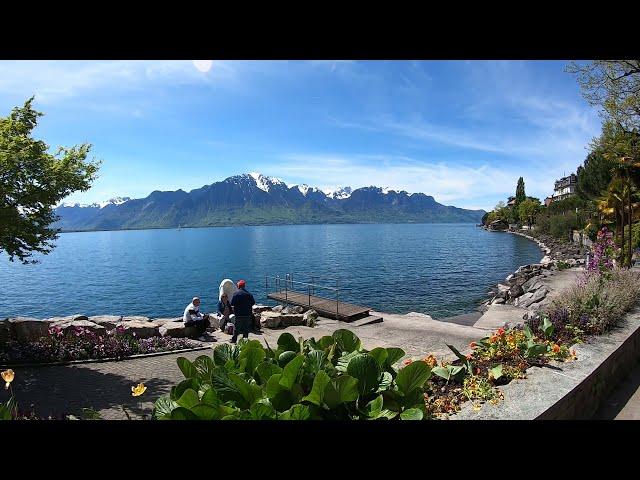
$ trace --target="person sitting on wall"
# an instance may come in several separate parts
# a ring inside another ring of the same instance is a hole
[[[223,293],[219,302],[218,303],[218,314],[220,318],[220,330],[224,332],[226,326],[228,322],[235,323],[235,316],[232,312],[233,310],[231,305],[227,294]]]
[[[203,314],[199,311],[200,303],[201,303],[199,297],[194,297],[189,305],[185,309],[183,319],[185,327],[195,326],[199,341],[206,341],[207,339],[204,335],[206,329],[210,327],[209,314]]]

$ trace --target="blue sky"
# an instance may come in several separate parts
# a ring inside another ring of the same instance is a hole
[[[35,134],[53,147],[87,142],[93,144],[92,156],[103,160],[99,178],[88,192],[73,194],[64,201],[89,203],[117,196],[144,197],[154,190],[191,190],[236,174],[255,171],[282,179],[289,184],[302,183],[323,188],[377,186],[430,194],[443,204],[490,210],[498,201],[515,192],[517,177],[524,176],[527,194],[543,198],[552,192],[554,179],[574,171],[585,158],[589,141],[601,131],[597,112],[582,99],[575,78],[564,71],[565,61],[213,61],[209,70],[190,61],[0,61],[0,116],[35,94],[35,108],[45,113]]]

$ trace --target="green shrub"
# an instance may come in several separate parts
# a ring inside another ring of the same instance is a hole
[[[536,217],[535,226],[536,232],[543,234],[550,234],[550,220],[546,213],[541,213]]]
[[[398,371],[393,365],[406,354],[401,348],[377,348],[367,352],[354,332],[343,329],[318,339],[297,340],[289,333],[283,333],[278,340],[276,349],[264,348],[258,340],[241,341],[239,345],[222,344],[215,347],[212,357],[204,355],[191,362],[182,356],[177,362],[186,379],[172,388],[170,394],[161,397],[155,402],[154,417],[158,419],[256,419],[287,420],[326,419],[389,419],[418,420],[425,417],[424,386],[431,376],[431,367],[424,362],[413,362]]]
[[[568,240],[570,232],[574,229],[577,229],[579,225],[578,219],[575,213],[564,213],[566,214],[552,215],[549,220],[550,221],[549,232],[552,236],[562,240]]]

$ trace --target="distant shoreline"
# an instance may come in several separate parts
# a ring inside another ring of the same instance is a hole
[[[148,227],[132,228],[110,229],[102,229],[80,230],[73,229],[69,230],[60,230],[59,233],[80,233],[103,232],[133,231],[150,230],[167,230],[190,229],[219,228],[245,227],[266,226],[313,226],[350,225],[471,225],[478,226],[473,222],[443,222],[362,222],[316,223],[267,223],[245,224],[234,224],[195,226],[167,227]]]

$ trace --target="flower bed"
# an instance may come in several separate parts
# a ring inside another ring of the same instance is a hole
[[[145,339],[141,339],[125,332],[124,327],[118,327],[103,334],[98,334],[90,330],[79,327],[70,328],[65,331],[58,327],[51,327],[48,335],[35,341],[27,342],[10,341],[0,347],[0,363],[5,364],[34,363],[45,363],[108,358],[120,359],[139,354],[157,353],[194,347],[196,345],[187,339],[164,337],[153,337]]]

